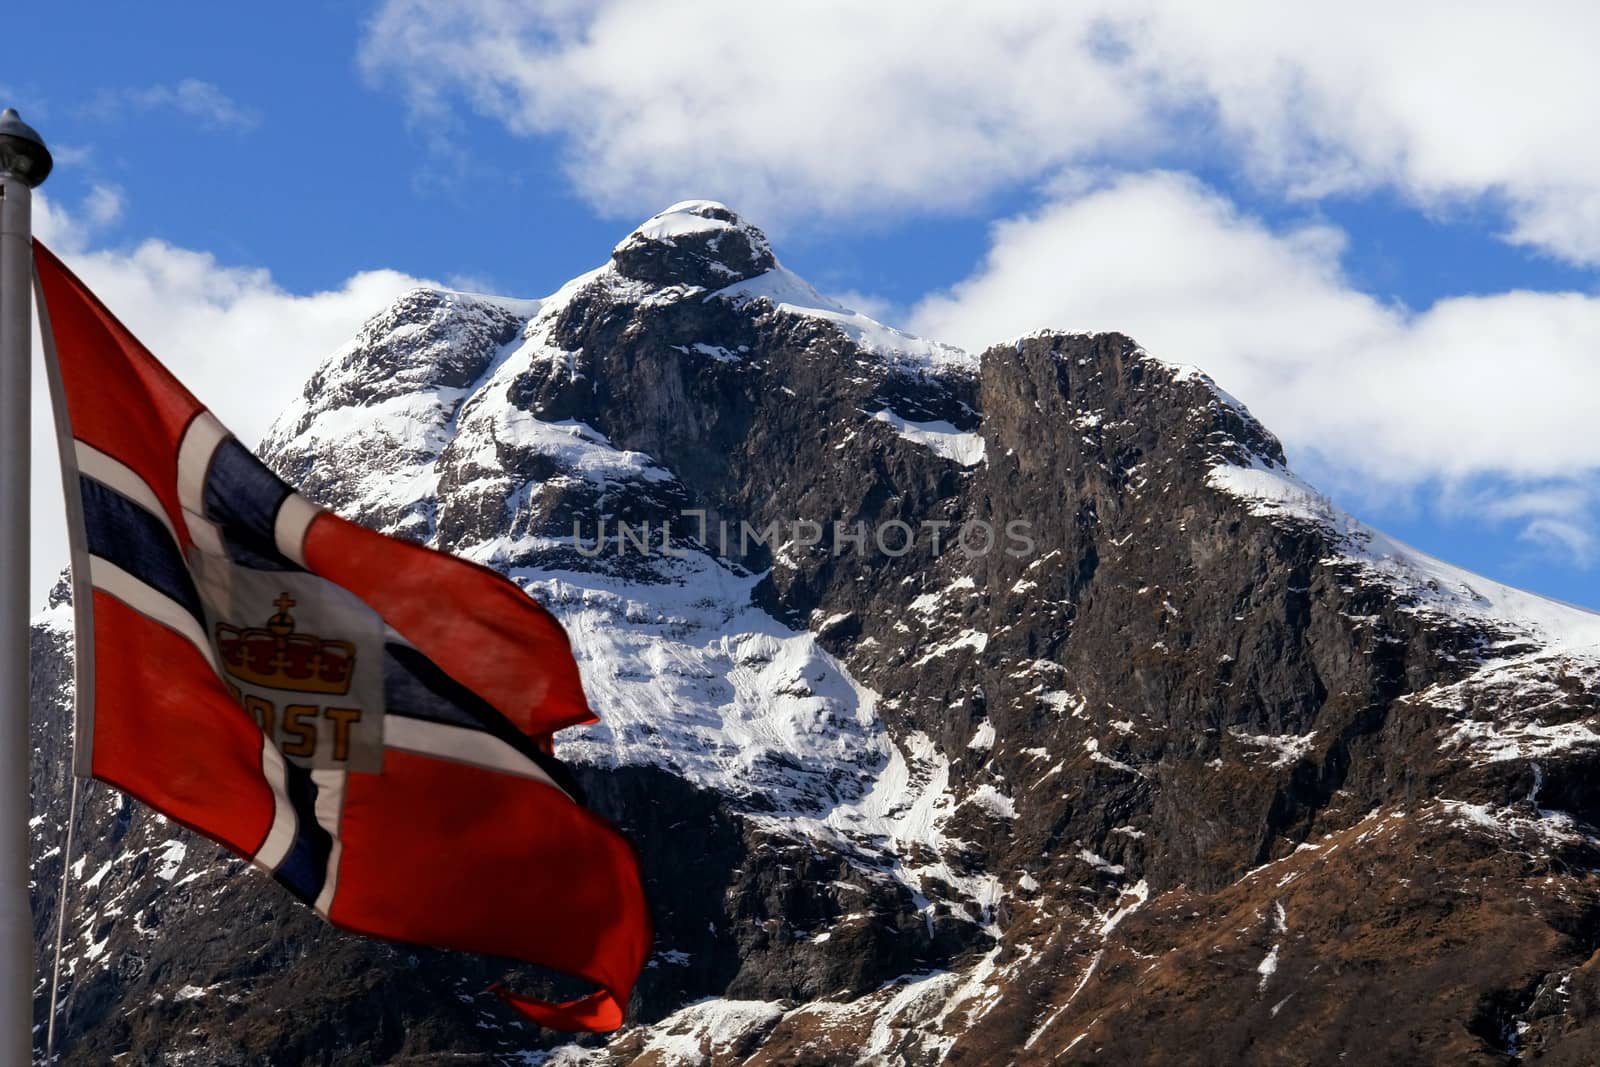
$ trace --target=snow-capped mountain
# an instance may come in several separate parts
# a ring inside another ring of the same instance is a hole
[[[73,856],[63,855],[69,608],[57,599],[35,624],[36,919],[45,958],[62,863],[74,877],[63,992],[67,1063],[999,1063],[1501,1062],[1535,1053],[1554,1064],[1595,1060],[1600,989],[1600,792],[1600,617],[1497,585],[1423,556],[1343,515],[1290,472],[1276,438],[1200,372],[1156,359],[1119,334],[1036,333],[973,355],[888,328],[837,304],[782,267],[761,232],[718,203],[676,204],[625,237],[606,264],[540,301],[416,290],[379,313],[322,366],[260,449],[283,476],[349,517],[502,569],[567,625],[600,725],[568,733],[557,750],[640,849],[659,938],[625,1030],[606,1043],[533,1032],[478,994],[504,965],[338,935],[240,863],[101,787],[84,788]]]

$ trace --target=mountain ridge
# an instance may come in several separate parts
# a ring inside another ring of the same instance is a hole
[[[345,515],[501,569],[562,617],[602,723],[559,741],[598,807],[640,843],[659,939],[624,1032],[602,1047],[527,1033],[474,997],[484,964],[349,939],[292,910],[271,886],[147,814],[92,786],[68,998],[68,1057],[156,1062],[174,1039],[189,1063],[417,1061],[452,1050],[493,1062],[1078,1062],[1104,1052],[1147,1063],[1194,1063],[1196,1032],[1224,1062],[1413,1057],[1476,1064],[1536,1048],[1551,1062],[1581,1062],[1594,1043],[1587,989],[1600,996],[1595,767],[1600,667],[1584,638],[1590,618],[1529,600],[1500,620],[1478,589],[1332,509],[1290,474],[1278,439],[1200,372],[1155,360],[1122,334],[1032,333],[972,357],[850,314],[786,272],[758,230],[721,205],[697,200],[670,207],[618,243],[611,262],[535,302],[412,290],[327,361],[267,435],[261,454],[288,479]],[[59,723],[68,636],[45,619],[37,629],[38,910],[47,916],[62,814]],[[590,541],[601,520],[647,530],[670,554]],[[1360,871],[1385,870],[1415,889],[1398,905]],[[896,556],[877,538],[896,523],[916,533],[916,549]],[[983,554],[949,536],[981,522],[997,534]],[[1033,550],[1009,555],[999,538],[1025,521]],[[1420,959],[1386,932],[1399,924],[1431,947]],[[1566,627],[1566,645],[1530,628],[1540,613]],[[292,991],[310,1005],[288,1018],[267,1010]],[[783,540],[738,538],[777,523]]]

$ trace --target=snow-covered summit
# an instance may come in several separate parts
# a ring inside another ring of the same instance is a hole
[[[777,262],[766,237],[760,230],[720,203],[703,200],[683,201],[652,217],[625,237],[612,251],[612,262],[623,276],[659,286],[672,285],[717,288],[753,277],[775,268]]]
[[[625,283],[644,283],[656,290],[645,299],[659,298],[665,288],[679,295],[724,299],[743,309],[763,300],[777,314],[798,316],[829,323],[868,354],[902,363],[976,368],[976,359],[957,347],[917,337],[875,320],[823,294],[779,262],[763,232],[722,203],[709,200],[686,200],[673,205],[644,222],[615,246],[610,267]]]
[[[730,230],[739,230],[755,245],[770,252],[765,236],[759,229],[745,221],[731,209],[720,202],[708,200],[686,200],[677,203],[656,214],[636,228],[619,246],[635,239],[668,242],[694,234],[712,234]]]

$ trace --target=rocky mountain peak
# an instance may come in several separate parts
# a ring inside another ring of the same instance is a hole
[[[717,289],[762,275],[778,265],[764,234],[723,204],[700,199],[677,203],[644,222],[615,247],[611,261],[623,276],[659,287],[678,285]]]
[[[600,722],[557,740],[596,808],[639,847],[657,938],[622,1035],[561,1051],[478,995],[500,963],[347,938],[283,897],[275,883],[96,783],[83,790],[75,855],[63,856],[72,634],[65,610],[44,613],[33,629],[36,919],[47,946],[62,865],[71,871],[62,1063],[329,1063],[749,1064],[1509,1062],[1595,1063],[1600,1029],[1600,618],[1471,576],[1362,526],[1293,474],[1274,435],[1200,371],[1156,358],[1123,334],[1039,332],[971,354],[902,333],[839,305],[778,264],[761,232],[722,205],[696,200],[664,210],[618,244],[610,263],[533,302],[417,289],[401,297],[325,363],[267,436],[261,456],[313,497],[351,518],[500,569],[562,618]]]

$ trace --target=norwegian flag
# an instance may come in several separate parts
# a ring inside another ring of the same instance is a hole
[[[553,618],[507,579],[475,564],[361,528],[309,502],[260,463],[170,374],[54,255],[35,241],[36,270],[73,541],[72,574],[77,636],[76,773],[109,783],[249,860],[335,925],[365,935],[528,961],[587,981],[597,989],[579,1000],[557,1005],[499,992],[532,1020],[561,1030],[616,1030],[652,941],[634,854],[615,829],[583,808],[577,788],[551,752],[554,731],[592,721],[565,633]]]

